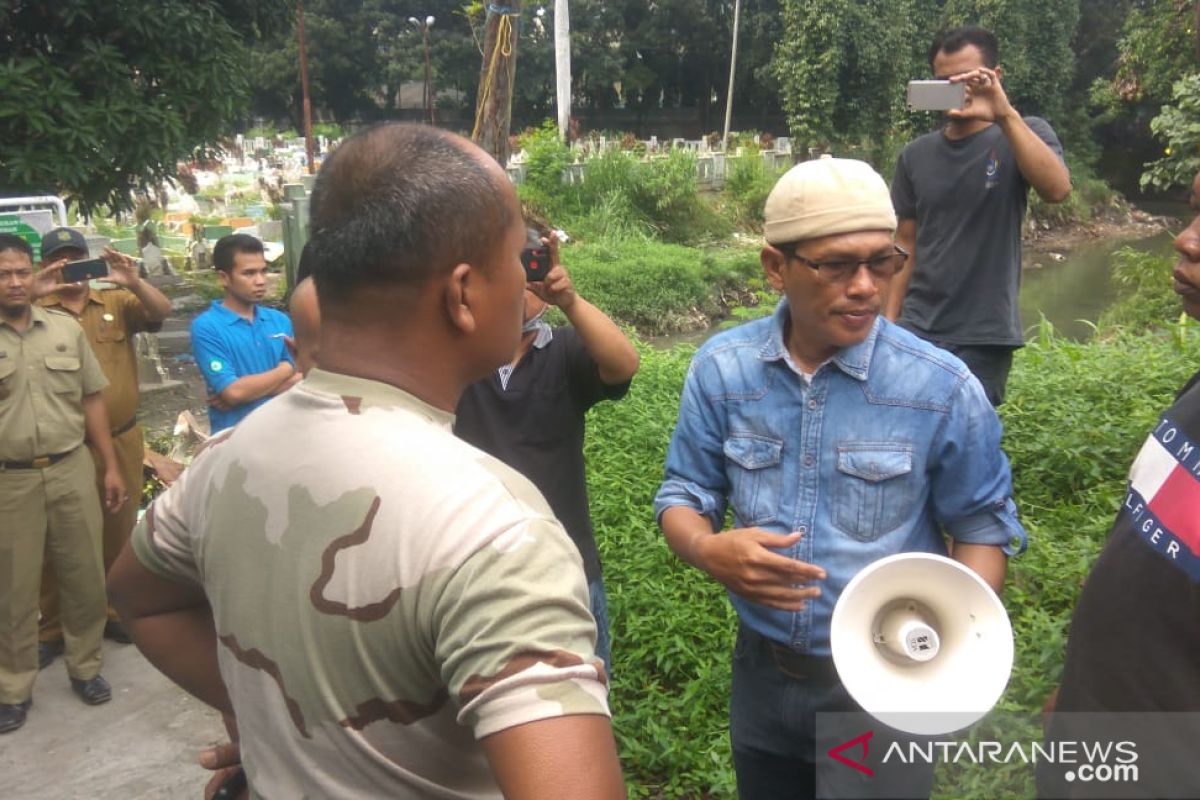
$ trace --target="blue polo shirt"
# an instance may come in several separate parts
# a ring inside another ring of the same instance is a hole
[[[224,306],[220,300],[215,300],[209,309],[193,320],[190,331],[192,348],[197,365],[205,379],[210,395],[218,394],[240,378],[269,371],[285,360],[294,364],[283,338],[294,334],[288,315],[274,309],[256,305],[252,323]],[[270,395],[223,412],[209,405],[210,430],[214,433],[234,425],[256,408],[271,399]]]

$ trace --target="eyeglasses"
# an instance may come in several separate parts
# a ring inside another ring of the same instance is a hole
[[[839,259],[815,261],[804,257],[796,253],[793,248],[779,248],[785,255],[796,260],[815,271],[819,279],[829,283],[847,282],[857,273],[860,266],[866,266],[873,276],[880,278],[891,278],[902,269],[910,254],[898,246],[894,246],[894,252],[862,260],[848,259]]]

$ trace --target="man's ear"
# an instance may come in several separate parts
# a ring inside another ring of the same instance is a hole
[[[769,245],[765,245],[760,252],[760,258],[766,279],[770,286],[777,291],[783,292],[784,282],[782,272],[787,260],[786,256],[776,247]]]
[[[230,274],[223,270],[215,270],[217,274],[220,283],[223,288],[227,288],[230,284]]]
[[[453,268],[448,276],[443,294],[447,315],[451,325],[464,334],[473,333],[477,327],[472,303],[479,301],[485,289],[479,271],[469,263],[460,263]]]
[[[995,66],[995,71],[998,79],[1002,84],[1004,76],[1004,72],[1003,68],[999,65]]]

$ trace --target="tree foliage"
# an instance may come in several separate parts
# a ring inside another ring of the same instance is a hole
[[[1115,71],[1109,79],[1100,79],[1094,89],[1097,99],[1110,108],[1135,113],[1149,108],[1153,114],[1164,104],[1170,102],[1173,87],[1177,80],[1197,67],[1195,20],[1195,4],[1189,0],[1142,0],[1132,3],[1122,26]]]
[[[1194,73],[1177,81],[1174,87],[1171,101],[1151,123],[1151,131],[1166,144],[1163,157],[1149,164],[1140,181],[1143,187],[1152,186],[1162,191],[1178,186],[1189,186],[1200,167],[1200,73]]]
[[[1078,0],[782,0],[783,34],[775,51],[773,73],[778,79],[790,130],[804,144],[824,147],[856,145],[868,139],[880,149],[889,137],[903,136],[925,121],[910,114],[904,106],[904,87],[907,80],[929,76],[927,49],[938,29],[961,24],[979,24],[996,31],[1001,41],[1001,65],[1005,71],[1005,87],[1016,106],[1024,113],[1038,113],[1053,117],[1063,112],[1075,57],[1070,45],[1078,20]]]
[[[732,31],[733,0],[571,0],[573,108],[599,113],[622,105],[643,114],[655,108],[695,108],[703,130],[718,128],[724,111]],[[308,22],[310,80],[314,106],[319,115],[343,121],[397,117],[399,86],[423,80],[422,36],[407,18],[436,17],[430,36],[432,78],[443,108],[472,110],[479,77],[485,3],[459,0],[310,0],[304,5]],[[553,3],[524,3],[518,24],[517,75],[513,98],[513,119],[517,126],[533,125],[554,114]],[[778,93],[771,82],[759,79],[778,38],[778,0],[743,0],[736,106],[766,114],[779,109]],[[255,112],[269,119],[290,118],[297,127],[300,118],[294,30],[287,30],[255,49]]]
[[[0,184],[8,194],[61,193],[79,202],[81,209],[130,207],[132,192],[148,190],[174,177],[178,160],[191,158],[198,149],[214,148],[233,128],[249,96],[247,43],[278,28],[290,13],[290,0],[126,0],[118,4],[96,0],[60,0],[54,3],[17,0],[0,9]]]
[[[932,35],[925,33],[932,16],[926,0],[783,0],[784,35],[775,50],[774,73],[778,80],[791,133],[805,145],[826,147],[870,140],[877,144],[908,129],[909,123],[903,106],[905,81],[927,75],[922,43]]]

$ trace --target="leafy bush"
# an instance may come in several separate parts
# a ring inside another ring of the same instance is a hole
[[[586,447],[592,514],[604,567],[612,620],[614,669],[611,699],[615,728],[631,796],[665,798],[730,797],[736,795],[727,732],[731,650],[737,621],[719,586],[699,571],[686,566],[669,552],[654,521],[650,504],[659,484],[691,348],[663,352],[641,347],[642,366],[629,394],[622,402],[601,404],[590,415]],[[1087,343],[1072,343],[1049,336],[1018,351],[1002,416],[1006,426],[1004,444],[1013,464],[1016,500],[1030,535],[1030,551],[1012,562],[1004,599],[1014,626],[1017,648],[1013,675],[1000,708],[1035,712],[1058,681],[1071,609],[1122,499],[1127,468],[1161,411],[1200,362],[1200,338],[1192,328],[1183,338],[1154,333],[1115,336]],[[936,797],[998,797],[1011,795],[1012,780],[1027,781],[1024,796],[1033,796],[1029,774],[1007,773],[990,766],[964,775],[939,777]]]
[[[526,154],[524,182],[517,188],[522,201],[537,213],[560,226],[573,228],[578,236],[610,236],[630,232],[640,235],[649,233],[670,242],[697,242],[730,233],[730,226],[699,194],[694,156],[680,149],[645,161],[625,151],[608,151],[587,161],[583,181],[573,184],[563,181],[564,170],[574,162],[571,150],[559,141],[554,124],[549,123],[528,132],[518,140]]]
[[[633,195],[637,206],[655,225],[664,240],[674,242],[694,242],[731,233],[731,228],[699,194],[696,157],[686,150],[671,150],[666,156],[638,162],[634,174]]]
[[[623,765],[632,797],[733,797],[735,793],[727,729],[730,661],[736,618],[719,585],[675,558],[668,550],[652,517],[652,500],[662,478],[662,468],[691,351],[688,347],[666,352],[641,347],[642,367],[627,397],[621,402],[600,404],[590,416],[585,454],[588,462],[591,511],[602,556],[612,621],[615,661],[610,700]]]
[[[1099,322],[1101,329],[1119,327],[1139,330],[1162,325],[1179,316],[1179,301],[1171,289],[1171,276],[1173,260],[1170,256],[1144,252],[1127,246],[1113,253],[1113,280],[1123,287],[1123,298],[1108,308],[1102,315]]]
[[[325,122],[327,123],[315,123],[312,127],[312,133],[314,137],[323,136],[327,139],[334,141],[342,139],[345,135],[343,128],[338,124]]]
[[[563,261],[580,293],[615,319],[651,335],[707,327],[712,317],[723,314],[731,303],[727,298],[744,294],[760,271],[757,253],[747,249],[701,250],[644,239],[604,239],[570,247],[564,250]]]
[[[563,172],[572,161],[570,149],[560,141],[556,126],[548,119],[541,128],[529,130],[519,137],[518,143],[525,155],[525,178],[518,188],[519,195],[523,201],[551,219],[555,219],[565,213],[573,212],[574,208],[568,208],[571,200],[569,190],[563,179]]]
[[[1071,176],[1072,192],[1063,203],[1051,204],[1044,201],[1032,189],[1029,194],[1029,213],[1035,221],[1056,224],[1075,222],[1085,222],[1093,218],[1097,212],[1120,202],[1117,194],[1101,179],[1097,177],[1091,166],[1068,151],[1064,156]]]
[[[781,173],[768,167],[765,161],[756,154],[740,158],[730,159],[724,190],[725,199],[729,204],[733,218],[740,227],[755,231],[761,231],[764,220],[764,210],[766,199]]]
[[[1142,189],[1152,187],[1161,191],[1178,186],[1189,186],[1200,166],[1200,72],[1182,77],[1172,87],[1172,105],[1163,106],[1161,113],[1150,122],[1151,130],[1158,139],[1165,140],[1164,157],[1147,165],[1147,169],[1138,182]]]

